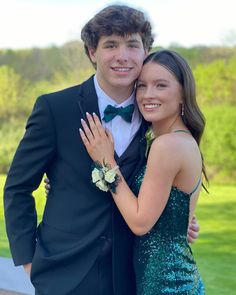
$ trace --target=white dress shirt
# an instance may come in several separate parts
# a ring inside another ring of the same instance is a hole
[[[111,131],[114,139],[115,149],[116,152],[119,157],[123,154],[133,139],[141,124],[142,119],[138,109],[136,101],[134,91],[130,97],[120,104],[115,101],[104,92],[99,85],[95,74],[94,79],[95,88],[98,98],[98,102],[99,110],[101,118],[103,118],[105,109],[109,104],[115,107],[125,107],[131,104],[135,105],[131,123],[126,122],[122,117],[118,115],[114,117],[111,121],[107,122],[102,120],[102,125],[106,128]]]

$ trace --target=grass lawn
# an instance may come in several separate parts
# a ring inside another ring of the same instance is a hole
[[[236,281],[234,277],[236,273],[236,203],[236,186],[212,186],[210,189],[210,195],[202,193],[197,210],[197,216],[201,227],[199,239],[192,247],[194,255],[203,278],[206,286],[207,295],[231,295],[235,294],[236,286]],[[6,235],[3,214],[2,197],[0,203],[0,256],[10,257]],[[42,185],[35,194],[36,198],[36,206],[40,216],[44,205],[45,199]],[[3,184],[5,180],[5,176],[0,176],[0,189],[2,193]]]
[[[236,270],[236,193],[236,186],[212,186],[210,189],[210,195],[202,194],[197,210],[197,215],[201,227],[200,234],[198,241],[192,248],[199,268],[207,288],[207,294],[231,295],[236,294],[236,282],[235,278]]]

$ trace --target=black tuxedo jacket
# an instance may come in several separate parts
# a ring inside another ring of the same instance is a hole
[[[135,287],[132,260],[133,235],[130,231],[113,203],[110,193],[105,193],[96,188],[91,182],[91,168],[92,162],[80,138],[79,129],[81,125],[80,119],[85,117],[86,112],[99,114],[97,98],[92,77],[82,84],[58,92],[45,95],[38,98],[27,124],[25,134],[18,147],[5,184],[4,200],[6,224],[12,254],[15,265],[25,264],[32,261],[32,269],[31,278],[36,289],[47,295],[62,295],[69,294],[83,279],[96,260],[107,238],[112,239],[112,253],[114,294],[119,295],[135,294]],[[143,124],[130,145],[122,156],[116,160],[129,184],[140,167],[145,161],[145,141],[143,140],[146,127]],[[39,185],[45,172],[49,178],[51,185],[51,190],[47,199],[42,221],[37,228],[37,218],[34,200],[32,193]]]

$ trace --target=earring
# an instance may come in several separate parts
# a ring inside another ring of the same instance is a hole
[[[181,108],[181,116],[184,116],[184,104],[182,102],[181,106],[182,110]]]

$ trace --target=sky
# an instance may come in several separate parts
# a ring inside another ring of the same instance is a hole
[[[176,44],[187,47],[202,45],[209,46],[218,46],[225,45],[229,46],[236,45],[236,17],[234,5],[235,0],[127,0],[123,1],[97,0],[0,0],[0,48],[10,48],[15,49],[36,47],[59,46],[72,40],[79,40],[81,28],[96,13],[107,5],[116,3],[129,5],[142,10],[147,14],[152,24],[155,40],[154,45],[159,45],[164,47],[172,44]]]

